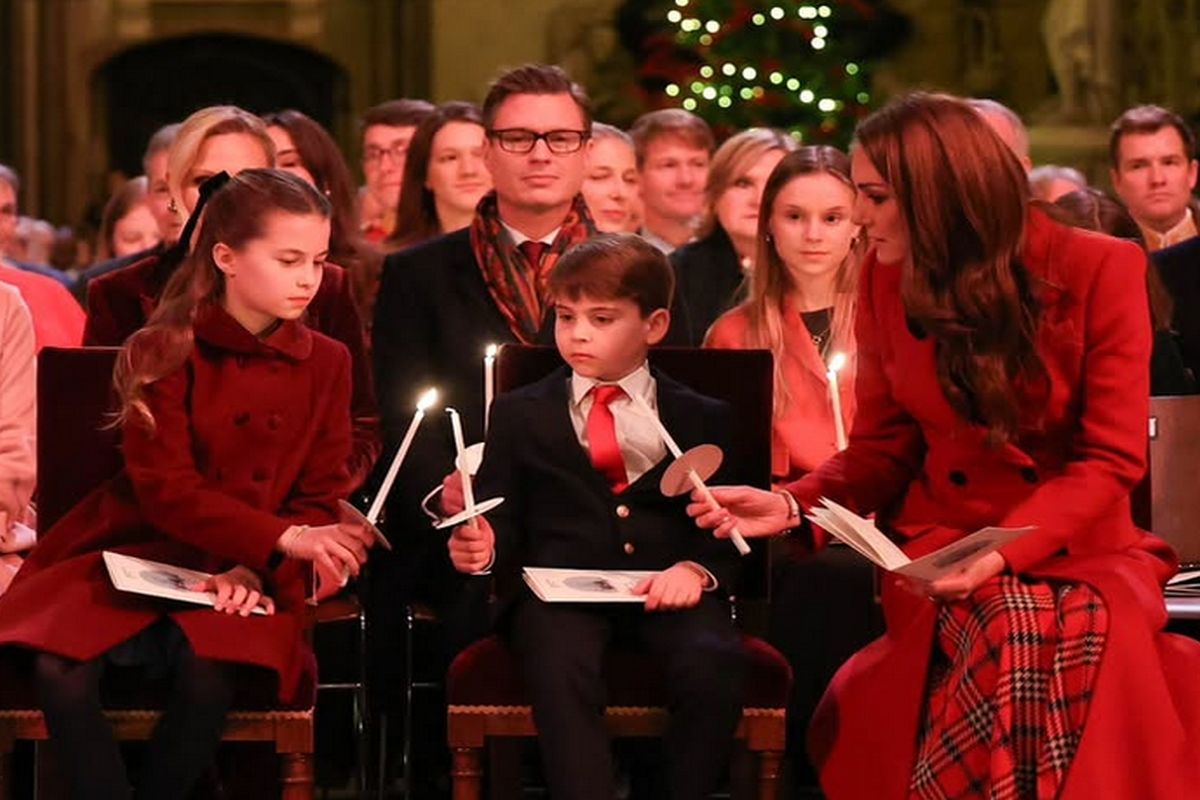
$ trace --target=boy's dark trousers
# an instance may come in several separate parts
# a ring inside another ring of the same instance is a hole
[[[510,637],[520,659],[536,722],[550,796],[559,800],[613,800],[611,743],[601,716],[607,701],[603,672],[604,654],[611,647],[642,650],[661,671],[670,721],[664,745],[672,800],[701,800],[715,789],[726,765],[742,707],[744,653],[724,598],[706,593],[696,607],[680,611],[646,612],[641,606],[545,603],[526,593],[512,608]]]

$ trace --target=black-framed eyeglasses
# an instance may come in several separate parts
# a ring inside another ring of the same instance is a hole
[[[590,132],[578,130],[553,130],[542,133],[520,128],[489,130],[487,135],[496,142],[503,151],[518,154],[526,154],[532,151],[539,140],[544,141],[550,152],[559,155],[577,152],[590,137]]]

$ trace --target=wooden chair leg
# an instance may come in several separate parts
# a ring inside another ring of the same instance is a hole
[[[297,752],[280,753],[281,763],[281,775],[280,780],[281,800],[313,800],[314,792],[314,774],[313,757],[311,753]]]
[[[783,754],[779,751],[761,751],[759,755],[759,800],[777,800],[779,792],[780,769]]]
[[[482,790],[482,748],[476,748],[458,747],[453,750],[453,762],[451,771],[453,800],[481,800]]]

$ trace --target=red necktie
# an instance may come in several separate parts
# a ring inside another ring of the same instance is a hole
[[[540,265],[541,259],[548,245],[544,242],[532,240],[527,240],[519,245],[519,248],[525,256],[535,272]]]
[[[627,474],[616,436],[614,418],[608,405],[615,399],[626,394],[620,386],[612,385],[596,386],[592,389],[593,403],[587,419],[586,428],[591,463],[608,481],[614,493],[621,493],[628,485]]]

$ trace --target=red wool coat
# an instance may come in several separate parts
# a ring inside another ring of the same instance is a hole
[[[92,493],[44,535],[0,601],[0,644],[17,645],[80,660],[93,659],[167,614],[181,627],[198,656],[265,667],[278,673],[280,699],[289,700],[297,687],[306,651],[302,636],[306,564],[286,559],[271,568],[276,541],[291,523],[326,524],[337,519],[337,501],[350,489],[346,464],[350,449],[350,358],[344,345],[290,321],[264,340],[257,339],[218,307],[203,311],[195,324],[196,346],[183,367],[148,387],[146,399],[157,424],[154,432],[132,421],[123,428],[124,472]],[[120,592],[112,588],[100,554],[103,549],[208,571],[219,571],[240,563],[258,572],[277,607],[276,615],[241,617]]]
[[[353,485],[356,489],[365,481],[382,449],[379,427],[379,418],[365,333],[361,317],[353,299],[349,277],[343,268],[326,263],[318,292],[306,311],[306,322],[309,327],[346,344],[352,359],[352,384],[351,407],[354,439],[349,465]],[[127,266],[96,278],[88,283],[88,314],[83,336],[84,346],[120,346],[128,336],[146,324],[177,264],[159,252]]]
[[[772,480],[777,483],[793,480],[811,471],[837,452],[833,414],[826,366],[797,309],[787,299],[783,314],[785,352],[778,367],[789,394],[786,404],[773,417],[772,450]],[[723,315],[712,325],[703,346],[722,349],[747,349],[749,323],[744,307],[738,307]],[[850,431],[855,411],[853,352],[847,352],[847,364],[838,375],[839,393],[845,430]]]
[[[997,448],[986,446],[983,430],[964,421],[949,405],[936,382],[933,341],[909,330],[900,296],[900,268],[869,260],[862,273],[858,331],[857,414],[848,449],[788,488],[807,506],[825,495],[864,511],[881,510],[881,524],[915,558],[985,525],[1038,526],[1038,530],[1002,550],[1011,571],[1052,580],[1089,583],[1109,606],[1110,626],[1085,731],[1060,798],[1179,798],[1195,796],[1200,777],[1200,644],[1161,632],[1166,619],[1161,586],[1177,567],[1169,547],[1132,525],[1128,494],[1145,473],[1151,336],[1145,287],[1145,256],[1135,245],[1058,225],[1031,210],[1021,259],[1035,277],[1044,308],[1037,346],[1050,374],[1051,389],[1041,430],[1025,429],[1016,441]],[[936,607],[884,580],[884,603],[889,632],[850,659],[833,680],[810,728],[810,744],[830,800],[906,798],[928,676]],[[825,534],[817,529],[810,545],[821,546]]]

